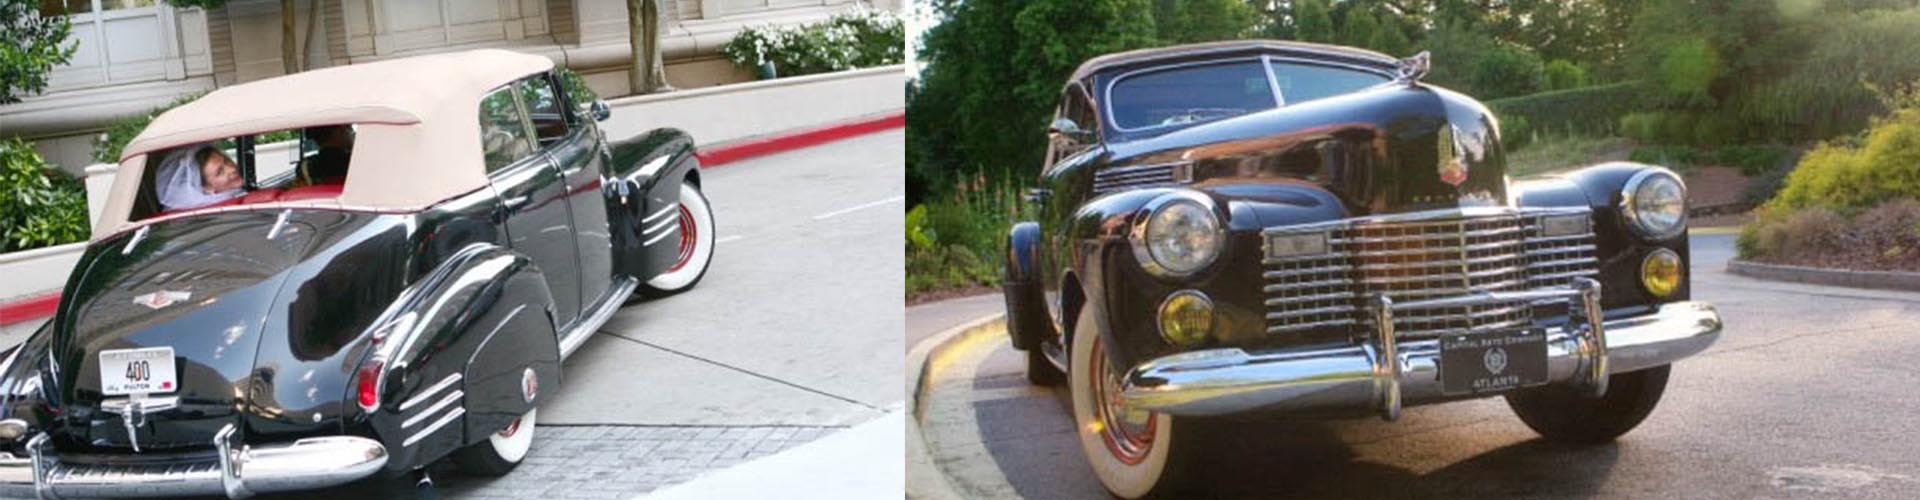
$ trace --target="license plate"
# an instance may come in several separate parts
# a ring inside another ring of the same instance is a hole
[[[1529,328],[1523,330],[1474,334],[1447,335],[1442,337],[1439,373],[1442,383],[1442,392],[1446,394],[1472,394],[1498,392],[1545,383],[1548,378],[1546,351],[1546,330],[1542,328]]]
[[[108,350],[100,352],[100,368],[103,394],[109,396],[174,392],[177,388],[174,353],[172,347],[155,347],[136,349]]]

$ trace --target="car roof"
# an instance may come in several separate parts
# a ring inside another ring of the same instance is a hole
[[[1143,49],[1104,55],[1090,59],[1079,66],[1068,81],[1082,81],[1099,72],[1118,67],[1144,66],[1168,61],[1244,52],[1276,52],[1312,58],[1327,59],[1376,67],[1385,71],[1392,71],[1399,63],[1399,59],[1377,52],[1358,48],[1303,42],[1271,40],[1234,40]]]
[[[222,88],[161,114],[124,148],[115,182],[95,235],[109,235],[132,226],[127,219],[146,169],[146,156],[172,148],[250,134],[326,125],[358,124],[348,175],[340,196],[321,205],[389,211],[415,210],[486,186],[479,126],[479,102],[487,92],[520,78],[553,69],[553,62],[545,57],[497,49],[484,49],[411,57],[319,69]]]

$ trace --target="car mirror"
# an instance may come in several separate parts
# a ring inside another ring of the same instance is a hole
[[[1058,118],[1049,126],[1049,136],[1053,138],[1062,138],[1077,143],[1087,143],[1093,140],[1093,133],[1083,129],[1073,120],[1066,118]]]
[[[596,121],[606,121],[612,113],[609,106],[604,100],[595,100],[589,106],[589,115]]]

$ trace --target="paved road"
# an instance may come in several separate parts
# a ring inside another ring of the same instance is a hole
[[[1920,294],[1784,284],[1727,275],[1722,271],[1732,252],[1732,235],[1694,235],[1694,298],[1716,303],[1728,324],[1722,339],[1707,352],[1677,364],[1662,404],[1646,422],[1614,444],[1595,447],[1560,446],[1540,441],[1497,399],[1412,408],[1394,425],[1369,419],[1316,422],[1222,423],[1203,439],[1209,449],[1201,477],[1223,498],[1567,498],[1920,498],[1920,376],[1908,356],[1920,350]],[[982,498],[1106,498],[1075,443],[1064,390],[1035,389],[1024,383],[1022,358],[1005,344],[1003,324],[991,324],[938,359],[926,408],[926,428],[936,460],[965,494]]]
[[[432,469],[442,494],[458,498],[625,499],[722,468],[776,453],[902,408],[900,387],[903,278],[901,187],[904,180],[902,133],[895,130],[702,171],[704,188],[714,208],[719,237],[712,269],[694,290],[674,297],[629,305],[566,362],[562,393],[542,405],[535,445],[526,463],[503,479],[464,477],[443,465]],[[385,480],[303,495],[298,498],[412,498],[412,483]]]

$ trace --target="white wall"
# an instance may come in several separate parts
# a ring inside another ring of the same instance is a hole
[[[611,118],[600,125],[610,138],[628,137],[658,127],[674,127],[687,131],[701,147],[905,109],[903,66],[896,65],[826,74],[805,76],[609,100],[613,112]]]

